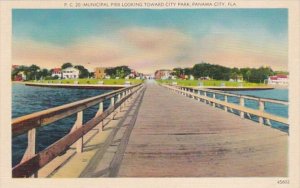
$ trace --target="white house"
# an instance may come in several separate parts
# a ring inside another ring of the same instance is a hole
[[[288,76],[286,75],[276,75],[274,76],[270,76],[268,79],[268,84],[275,84],[284,85],[288,85]]]
[[[79,78],[79,70],[73,67],[68,67],[70,68],[63,69],[62,72],[62,78],[65,79],[75,79]]]
[[[61,68],[54,68],[52,71],[52,75],[50,76],[54,77],[57,76],[60,80],[62,76],[62,73]]]

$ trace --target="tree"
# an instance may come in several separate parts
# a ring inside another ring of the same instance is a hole
[[[183,71],[184,72],[182,68],[174,68],[172,74],[174,76],[181,77],[179,76],[183,75]]]
[[[184,68],[183,70],[183,74],[186,75],[191,75],[192,73],[192,69],[190,68]]]
[[[89,76],[89,72],[84,66],[80,65],[77,65],[73,67],[77,69],[78,69],[80,73],[79,74],[79,78],[88,78]]]
[[[247,79],[246,79],[248,82],[251,75],[251,70],[247,70],[245,74]]]
[[[51,74],[50,70],[44,68],[44,69],[41,70],[38,74],[38,79],[49,77],[51,76]]]
[[[250,74],[249,81],[252,82],[259,83],[263,83],[264,81],[264,80],[268,79],[269,76],[274,75],[274,74],[273,70],[269,67],[261,67],[257,69],[254,69],[256,68],[251,69],[251,76]]]
[[[105,70],[105,73],[113,78],[117,77],[124,78],[130,74],[131,73],[131,69],[127,66],[116,66],[118,67],[109,68]]]
[[[95,72],[90,72],[89,75],[90,78],[95,76],[94,73]]]
[[[25,75],[26,75],[26,79],[29,80],[34,80],[39,79],[39,77],[40,67],[36,65],[32,64],[34,65],[29,66],[27,70],[24,71]]]
[[[210,77],[217,80],[228,80],[230,75],[230,68],[224,67],[224,66],[208,64],[208,63],[203,62],[199,64],[195,64],[192,69],[192,73],[195,78],[206,77]]]
[[[237,81],[239,76],[242,76],[241,73],[240,69],[239,69],[235,67],[231,69],[230,74],[230,78],[236,81]]]
[[[61,66],[61,69],[65,69],[71,67],[73,67],[73,65],[69,62],[65,63]]]

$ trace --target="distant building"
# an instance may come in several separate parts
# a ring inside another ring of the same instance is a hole
[[[171,78],[171,73],[174,71],[170,70],[157,70],[155,73],[155,79],[164,79],[162,80],[167,79]]]
[[[75,79],[79,78],[79,72],[80,74],[79,70],[73,67],[68,67],[70,68],[63,69],[62,72],[62,78],[65,79]]]
[[[134,78],[138,76],[137,72],[136,71],[132,69],[130,75],[129,73],[129,78]]]
[[[268,79],[268,84],[273,84],[284,85],[288,85],[288,80],[289,80],[287,75],[277,75],[273,76],[270,76]]]
[[[95,71],[94,75],[96,79],[104,79],[106,75],[105,72],[106,68],[101,67],[97,67],[96,69],[95,67]]]
[[[52,75],[50,76],[54,77],[57,76],[60,80],[62,77],[62,73],[61,68],[54,68],[52,71]]]
[[[24,71],[20,72],[16,75],[14,76],[13,80],[16,81],[22,81],[26,80],[26,76],[24,72],[22,72]]]

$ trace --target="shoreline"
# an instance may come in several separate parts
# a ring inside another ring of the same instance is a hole
[[[100,89],[109,90],[113,89],[113,90],[122,88],[130,86],[131,85],[122,85],[114,84],[116,85],[108,84],[102,84],[104,85],[98,84],[68,84],[48,83],[36,83],[30,82],[16,81],[12,81],[12,83],[17,84],[23,84],[27,86],[46,87],[65,88],[72,88],[91,89]],[[210,89],[215,90],[234,91],[238,91],[257,90],[263,90],[282,89],[289,89],[288,85],[265,85],[267,86],[247,87],[236,87],[209,86],[200,86],[202,87],[196,86],[182,86],[180,87],[184,87],[196,89]]]
[[[61,88],[66,88],[83,89],[96,89],[109,90],[113,90],[120,89],[126,87],[131,86],[133,85],[109,85],[91,84],[62,84],[44,83],[21,83],[27,86],[40,87],[44,87]]]
[[[206,87],[206,89],[218,90],[229,91],[240,91],[255,90],[272,90],[276,88],[272,87],[208,87],[210,86]]]
[[[231,91],[239,91],[256,90],[271,90],[276,89],[275,87],[267,86],[250,87],[226,87],[222,86],[224,87],[218,86],[200,86],[202,87],[196,86],[182,86],[180,87],[185,87],[193,89],[209,89],[214,90]]]

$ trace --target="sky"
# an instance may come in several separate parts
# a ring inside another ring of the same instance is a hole
[[[126,65],[140,72],[151,73],[159,69],[172,69],[176,67],[191,67],[195,64],[203,62],[231,67],[252,67],[269,66],[274,70],[287,70],[288,60],[288,14],[287,9],[158,9],[154,10],[148,9],[71,9],[14,9],[12,21],[13,28],[12,63],[16,65],[28,65],[35,64],[43,68],[52,68],[59,67],[66,62],[70,62],[75,65],[82,65],[91,70],[97,67],[110,67],[122,65]]]

